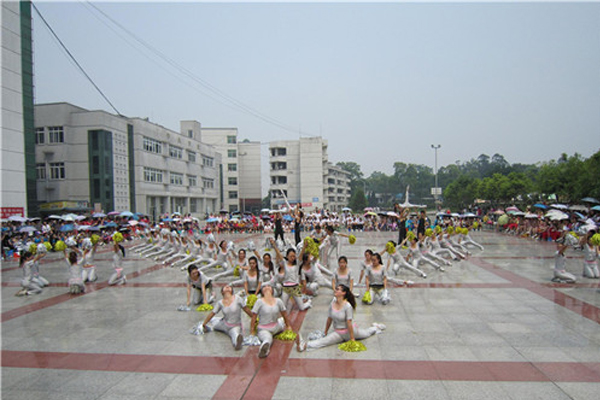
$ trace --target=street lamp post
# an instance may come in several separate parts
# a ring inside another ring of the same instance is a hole
[[[440,144],[436,145],[430,145],[432,146],[430,147],[434,149],[435,155],[435,167],[434,171],[435,177],[435,182],[434,197],[436,205],[438,204],[438,176],[437,157],[437,153],[438,149],[442,146]]]

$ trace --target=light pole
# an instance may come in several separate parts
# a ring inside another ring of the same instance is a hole
[[[435,167],[434,172],[435,176],[435,180],[434,197],[436,205],[438,204],[438,184],[437,157],[437,153],[438,149],[442,146],[440,144],[436,145],[430,145],[432,146],[430,147],[434,149],[435,155]]]

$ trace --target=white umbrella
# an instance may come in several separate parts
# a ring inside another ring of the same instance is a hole
[[[566,210],[568,207],[566,205],[562,204],[553,204],[549,206],[552,208],[553,208],[561,210]]]
[[[569,218],[568,214],[565,213],[559,210],[552,210],[545,214],[545,217],[549,218],[549,219],[554,221],[567,219]]]
[[[527,213],[526,215],[525,213],[525,218],[529,219],[533,219],[538,218],[537,214],[531,213]]]
[[[8,218],[8,221],[14,222],[18,222],[22,223],[27,221],[28,219],[25,217],[13,215]]]
[[[397,213],[390,211],[385,214],[388,216],[399,218],[399,215]]]
[[[127,222],[129,223],[128,224],[132,226],[138,225],[139,222],[135,220],[131,220]]]
[[[569,210],[578,211],[582,211],[587,212],[589,208],[583,205],[572,205],[568,207]]]
[[[515,212],[519,212],[520,210],[515,206],[511,206],[509,207],[508,207],[504,210],[507,212],[511,211]]]

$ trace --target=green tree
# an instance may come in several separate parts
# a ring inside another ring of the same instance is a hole
[[[364,193],[363,189],[359,187],[356,190],[351,196],[349,204],[349,206],[352,210],[357,211],[362,211],[366,206],[367,208],[367,200]]]

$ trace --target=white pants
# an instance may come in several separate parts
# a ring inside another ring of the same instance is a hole
[[[228,334],[232,342],[233,346],[236,346],[237,337],[241,334],[241,325],[233,326],[228,326],[222,318],[220,321],[213,325],[213,330],[221,332]]]
[[[600,272],[598,266],[598,264],[596,260],[592,261],[588,261],[584,260],[584,263],[583,276],[589,278],[599,278],[600,276]]]
[[[337,344],[345,342],[350,340],[350,335],[348,332],[340,333],[334,330],[335,331],[331,332],[325,337],[307,342],[307,349],[313,349],[320,348]],[[358,328],[355,325],[354,330],[354,336],[355,340],[360,340],[365,339],[373,335],[377,332],[377,328],[371,327],[366,329]]]
[[[283,318],[279,318],[277,322],[274,327],[270,328],[261,328],[259,325],[257,336],[260,340],[261,344],[265,342],[269,343],[270,346],[273,341],[273,336],[279,333],[284,331],[285,327]]]

